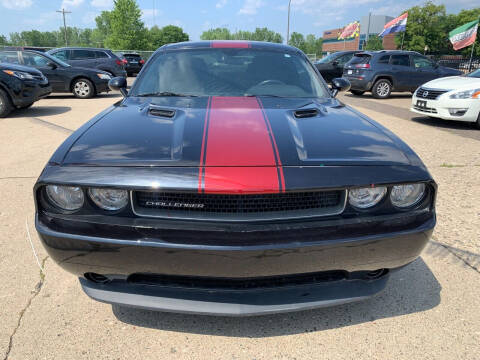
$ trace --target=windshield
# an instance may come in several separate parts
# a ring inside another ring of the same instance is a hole
[[[480,78],[480,69],[478,69],[466,75],[468,77],[473,77]]]
[[[322,85],[311,65],[298,55],[285,52],[248,49],[190,49],[192,50],[170,51],[158,55],[137,81],[131,92],[132,96],[173,96],[177,94],[185,96],[268,96],[291,97],[330,97],[327,88]]]
[[[53,56],[48,53],[42,53],[42,55],[46,57],[53,62],[59,64],[64,67],[69,67],[71,66],[67,63],[63,61],[58,58]]]
[[[336,55],[335,53],[328,55],[317,61],[317,63],[327,63],[333,61]]]

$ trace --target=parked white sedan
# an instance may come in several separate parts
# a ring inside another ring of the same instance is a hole
[[[476,123],[477,128],[480,128],[480,69],[464,76],[457,76],[441,78],[430,81],[424,84],[416,90],[412,98],[412,102],[411,111],[416,113],[446,120],[455,120]]]

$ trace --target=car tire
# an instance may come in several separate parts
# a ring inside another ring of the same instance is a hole
[[[354,90],[350,90],[350,91],[353,95],[360,96],[364,94],[365,92],[366,91]]]
[[[374,98],[381,99],[385,99],[389,97],[391,93],[392,87],[392,85],[390,81],[386,79],[380,79],[375,82],[372,88],[372,94]]]
[[[90,80],[84,78],[80,78],[75,80],[72,85],[72,93],[73,93],[75,97],[84,99],[89,98],[95,96],[95,90],[94,86]]]
[[[8,95],[4,90],[0,89],[0,118],[3,118],[9,115],[13,109],[14,108],[9,96]]]
[[[480,130],[480,112],[477,119],[477,120],[474,124],[474,125],[476,128],[476,129]]]

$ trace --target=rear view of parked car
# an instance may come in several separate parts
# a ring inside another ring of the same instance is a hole
[[[4,51],[0,51],[0,57],[4,57],[8,58],[10,62],[35,68],[41,71],[50,82],[53,92],[66,93],[72,93],[79,98],[90,98],[99,93],[109,91],[108,82],[111,78],[110,74],[96,69],[91,69],[72,66],[46,53],[32,50],[8,50]]]
[[[0,54],[0,118],[8,116],[13,109],[28,108],[36,101],[50,94],[51,88],[47,79],[41,72],[33,68],[8,63],[9,58]]]
[[[383,50],[374,52],[362,52],[355,55],[344,67],[343,76],[349,80],[351,84],[351,92],[356,95],[361,95],[367,91],[371,91],[373,96],[381,99],[389,97],[392,91],[407,92],[413,92],[422,84],[434,79],[449,76],[461,75],[462,73],[458,70],[440,66],[433,61],[422,55],[416,52],[408,51],[387,51]]]
[[[480,69],[479,69],[465,76],[459,76],[437,79],[426,83],[416,90],[412,99],[412,104],[411,111],[416,113],[446,120],[454,120],[468,122],[475,124],[478,129],[480,129]]]
[[[125,63],[109,49],[85,48],[76,48],[70,47],[68,48],[59,48],[48,51],[48,53],[73,66],[82,67],[92,69],[98,69],[107,72],[113,77],[117,77],[119,76],[126,77],[126,72],[124,68]]]
[[[138,74],[142,68],[145,62],[141,57],[139,54],[131,53],[123,53],[123,57],[126,59],[125,69],[127,73],[127,76],[133,76],[134,74]]]
[[[355,53],[358,53],[358,51],[341,51],[339,52],[333,53],[315,62],[314,64],[317,68],[321,74],[325,81],[330,83],[334,78],[341,77],[343,72],[343,68],[346,63],[351,60]]]

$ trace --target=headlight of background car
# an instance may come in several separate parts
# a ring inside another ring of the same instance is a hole
[[[102,209],[112,211],[121,209],[127,205],[128,201],[128,193],[126,190],[122,190],[103,188],[90,188],[88,191],[90,197],[95,204]]]
[[[83,205],[84,201],[84,197],[82,189],[78,187],[65,186],[53,185],[47,185],[46,188],[46,193],[49,200],[53,205],[63,210],[72,211],[80,209]]]
[[[455,93],[451,95],[450,96],[451,99],[467,99],[471,98],[480,99],[480,89],[471,89],[473,90],[468,90],[460,92]]]
[[[111,78],[111,76],[107,74],[103,74],[99,73],[96,75],[101,79],[110,80]]]
[[[410,184],[393,186],[390,196],[391,201],[393,205],[400,208],[404,208],[412,206],[418,203],[422,198],[424,194],[425,190],[425,184],[421,183],[417,184]]]
[[[359,188],[349,190],[349,203],[353,206],[357,208],[364,209],[372,207],[380,202],[384,197],[387,192],[387,188],[382,186],[377,187]]]
[[[34,78],[32,74],[26,72],[16,71],[7,70],[3,70],[3,72],[9,75],[14,76],[23,80],[28,79],[32,79]]]

